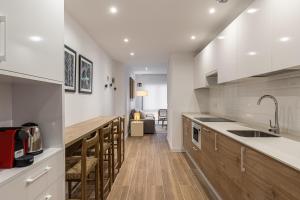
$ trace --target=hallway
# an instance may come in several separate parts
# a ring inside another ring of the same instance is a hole
[[[156,134],[152,135],[146,135],[141,138],[135,138],[131,137],[127,139],[126,159],[114,184],[108,200],[159,200],[163,199],[170,200],[204,200],[209,199],[207,193],[196,177],[190,165],[187,161],[184,153],[176,153],[170,152],[166,138],[166,134]]]

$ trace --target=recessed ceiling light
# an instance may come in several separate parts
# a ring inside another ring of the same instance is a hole
[[[216,11],[216,9],[214,8],[210,8],[209,11],[210,14],[214,14]]]
[[[39,36],[30,36],[29,39],[34,42],[39,42],[43,40],[43,38]]]
[[[118,13],[118,11],[117,7],[113,6],[111,6],[109,10],[110,10],[110,13],[114,14]]]
[[[126,43],[130,42],[129,41],[129,39],[128,38],[124,38],[123,42],[124,41]]]
[[[290,40],[290,37],[281,37],[279,40],[282,42],[286,42]]]
[[[257,12],[259,10],[255,8],[251,8],[247,10],[247,13],[252,14]]]
[[[248,52],[249,57],[250,56],[254,56],[257,55],[257,52],[253,51],[252,51]]]
[[[194,35],[193,35],[189,38],[192,40],[196,40],[196,36]]]
[[[131,52],[130,55],[133,56],[136,54],[133,52]]]
[[[221,40],[225,39],[225,36],[219,36],[218,39]]]

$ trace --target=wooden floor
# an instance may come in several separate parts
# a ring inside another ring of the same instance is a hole
[[[156,134],[154,135],[146,135],[140,138],[136,138],[130,137],[126,143],[126,158],[118,176],[115,182],[108,198],[110,200],[178,200],[204,200],[209,199],[208,194],[202,185],[201,185],[193,171],[194,171],[187,159],[184,153],[178,153],[170,152],[166,139],[166,134]]]

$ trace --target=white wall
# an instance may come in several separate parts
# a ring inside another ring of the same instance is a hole
[[[174,54],[170,56],[169,62],[167,78],[168,82],[168,137],[167,137],[170,147],[174,151],[182,151],[183,147],[182,146],[182,112],[205,112],[208,110],[207,99],[208,95],[207,90],[195,93],[193,89],[193,73],[194,59],[193,54],[185,53],[179,54]],[[205,103],[198,103],[199,100]]]
[[[12,84],[3,82],[5,83],[0,82],[0,92],[1,96],[0,101],[0,127],[11,126],[12,126],[13,123],[12,118]]]
[[[69,14],[65,12],[65,44],[75,50],[77,54],[81,54],[89,59],[93,62],[93,94],[82,94],[78,93],[78,61],[77,64],[77,76],[76,83],[77,81],[76,93],[66,93],[65,98],[65,127],[100,115],[114,115],[114,92],[113,88],[109,88],[105,89],[104,86],[107,76],[112,77],[113,75],[113,65],[114,63],[110,56],[105,53],[89,35]]]
[[[144,97],[143,98],[144,106],[144,110],[147,111],[152,111],[157,112],[158,109],[166,109],[167,107],[167,75],[165,74],[140,74],[135,76],[136,78],[136,83],[142,83],[143,85],[142,89],[147,90],[148,92],[148,96]],[[139,110],[142,106],[142,99],[141,97],[137,97],[135,106]],[[139,90],[139,88],[136,89]]]
[[[288,75],[279,75],[267,78],[258,78],[252,79],[238,83],[232,83],[224,85],[221,85],[210,88],[209,97],[210,95],[210,112],[213,114],[230,117],[238,121],[244,122],[253,125],[262,127],[267,129],[269,126],[269,120],[272,120],[274,125],[274,112],[275,110],[273,101],[265,98],[259,106],[257,104],[259,97],[265,94],[275,95],[279,103],[279,121],[282,131],[300,136],[300,72],[294,72]]]

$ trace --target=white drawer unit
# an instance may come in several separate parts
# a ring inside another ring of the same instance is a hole
[[[24,173],[15,176],[8,182],[2,186],[0,186],[0,192],[1,196],[5,199],[28,199],[26,200],[43,199],[45,200],[50,199],[56,199],[58,200],[63,198],[54,198],[56,197],[60,197],[64,195],[64,154],[62,150],[61,150],[50,157],[40,162]]]

